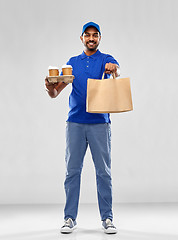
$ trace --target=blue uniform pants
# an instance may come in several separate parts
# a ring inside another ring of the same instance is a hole
[[[88,145],[89,145],[94,163],[95,168],[96,172],[97,192],[99,208],[101,217],[101,221],[107,218],[113,219],[112,210],[112,191],[111,168],[111,132],[110,123],[92,124],[83,124],[71,122],[67,122],[66,131],[66,154],[65,158],[66,164],[66,178],[64,184],[66,196],[66,202],[64,210],[64,217],[65,219],[69,218],[76,219],[78,210],[78,206],[80,189],[80,185],[81,173],[83,165],[83,161]]]

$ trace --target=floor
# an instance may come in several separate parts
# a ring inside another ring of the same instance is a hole
[[[97,205],[93,204],[80,204],[77,222],[78,228],[71,234],[60,234],[60,227],[63,223],[63,205],[0,205],[0,239],[5,240],[63,240],[109,240],[107,239],[120,240],[178,240],[178,204],[174,203],[170,204],[166,203],[162,204],[155,203],[147,204],[127,204],[114,204],[113,208],[114,216],[114,223],[118,229],[118,234],[109,235],[105,234],[102,229]]]

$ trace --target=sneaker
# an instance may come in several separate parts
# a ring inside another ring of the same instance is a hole
[[[76,223],[75,219],[74,221],[70,218],[68,218],[68,219],[64,221],[64,224],[61,228],[60,232],[63,233],[72,233],[73,231],[76,227]]]
[[[116,228],[113,224],[111,220],[107,218],[107,219],[104,220],[102,224],[103,228],[105,233],[109,234],[113,234],[117,233],[117,229]]]

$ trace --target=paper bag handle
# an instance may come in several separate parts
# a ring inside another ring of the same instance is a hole
[[[116,77],[115,73],[112,73],[112,74],[113,79],[117,78]],[[104,79],[105,71],[104,70],[102,77],[102,81]]]

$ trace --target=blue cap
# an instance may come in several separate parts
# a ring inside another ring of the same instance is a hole
[[[93,22],[90,22],[86,23],[83,27],[82,32],[82,36],[83,34],[88,27],[95,27],[98,31],[100,34],[101,34],[99,25]]]

